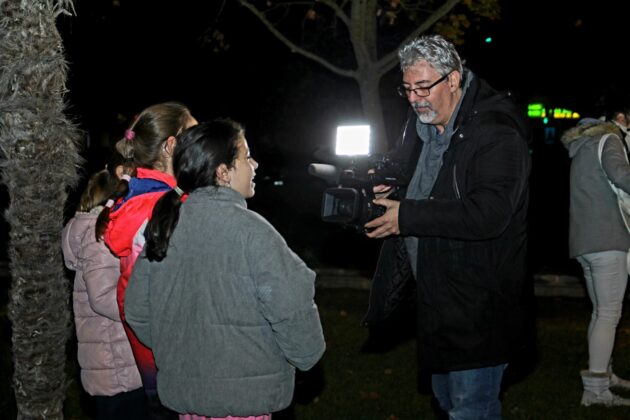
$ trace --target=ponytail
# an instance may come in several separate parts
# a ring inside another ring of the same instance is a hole
[[[162,261],[166,256],[171,236],[178,223],[182,201],[180,192],[174,189],[165,193],[157,202],[153,210],[152,215],[148,223],[144,232],[146,243],[145,248],[146,256],[149,261]]]
[[[126,174],[121,177],[113,194],[109,196],[106,204],[98,216],[95,227],[95,236],[97,241],[100,241],[103,237],[107,228],[110,218],[110,214],[114,205],[122,198],[123,198],[129,193],[129,182],[131,174]],[[125,166],[124,171],[129,171],[135,176],[136,170]]]
[[[175,102],[165,102],[145,108],[134,120],[127,130],[125,130],[123,137],[116,142],[115,149],[125,160],[123,168],[124,173],[135,176],[137,168],[148,168],[163,171],[168,163],[162,151],[166,139],[181,132],[195,121],[186,106]],[[103,208],[97,219],[95,232],[97,241],[103,238],[109,223],[112,207]],[[129,193],[128,179],[121,179],[116,190],[109,198],[116,204]]]

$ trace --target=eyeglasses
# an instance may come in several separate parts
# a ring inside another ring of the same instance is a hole
[[[400,96],[406,98],[410,97],[412,91],[416,96],[421,97],[426,97],[430,95],[430,90],[434,87],[442,82],[447,79],[447,78],[451,73],[451,71],[440,78],[435,82],[428,86],[422,87],[418,87],[411,89],[407,88],[402,84],[397,87],[397,91]]]

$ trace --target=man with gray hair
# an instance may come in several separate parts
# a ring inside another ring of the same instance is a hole
[[[505,368],[520,345],[523,317],[520,305],[526,275],[527,224],[530,127],[522,111],[514,104],[510,93],[499,93],[462,66],[461,60],[453,44],[438,35],[429,35],[413,40],[398,51],[403,77],[397,92],[409,101],[412,110],[393,158],[409,160],[416,171],[405,191],[398,191],[400,200],[380,197],[373,202],[387,208],[385,214],[367,223],[368,237],[385,239],[374,278],[365,325],[382,326],[396,311],[397,304],[407,301],[414,285],[417,291],[419,347],[421,369],[431,372],[432,388],[441,408],[453,419],[501,419],[500,388]],[[375,192],[384,194],[391,190],[388,185],[375,186]]]

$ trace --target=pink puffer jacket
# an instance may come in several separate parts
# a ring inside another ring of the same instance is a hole
[[[142,387],[140,376],[127,337],[120,319],[116,298],[116,289],[120,272],[119,260],[109,251],[104,242],[95,240],[95,222],[101,208],[97,208],[88,213],[78,212],[62,230],[62,248],[66,266],[70,269],[76,271],[73,293],[73,303],[74,317],[78,342],[78,359],[81,370],[81,381],[84,388],[90,395],[110,396]]]

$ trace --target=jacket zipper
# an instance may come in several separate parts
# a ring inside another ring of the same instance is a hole
[[[454,164],[453,169],[453,186],[457,199],[461,199],[459,188],[457,183],[456,170],[456,164]]]

